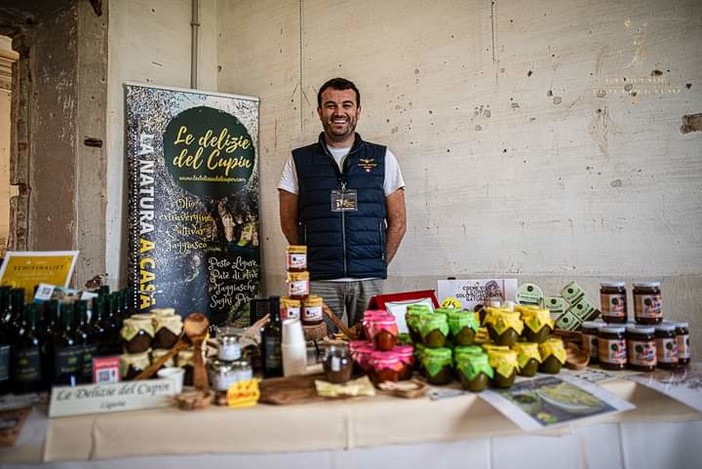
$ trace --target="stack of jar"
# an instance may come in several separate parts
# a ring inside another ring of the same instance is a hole
[[[633,283],[634,315],[634,323],[628,322],[627,299],[625,282],[602,282],[600,292],[602,317],[603,321],[590,321],[583,323],[581,332],[582,348],[588,353],[591,363],[599,363],[603,369],[616,370],[627,368],[638,371],[653,371],[657,368],[672,369],[690,364],[691,354],[689,335],[689,324],[685,322],[672,322],[663,320],[660,282]]]
[[[323,320],[323,298],[316,295],[310,295],[310,278],[307,269],[307,247],[303,245],[289,245],[286,250],[287,291],[288,295],[280,298],[281,320],[292,319],[301,319],[303,325],[310,326],[321,324]]]
[[[216,359],[208,360],[207,367],[209,381],[213,389],[218,393],[226,393],[229,388],[237,382],[250,380],[253,376],[252,367],[250,361],[246,358],[242,357],[240,340],[241,334],[241,329],[226,328],[220,328],[217,334],[217,340],[218,354]]]
[[[364,335],[369,340],[354,341],[350,342],[350,351],[356,370],[363,374],[368,374],[373,382],[377,385],[385,381],[398,381],[411,379],[415,363],[414,354],[414,347],[410,345],[402,345],[398,343],[398,330],[395,317],[390,313],[384,310],[366,310],[362,320]]]
[[[175,313],[174,308],[163,308],[161,309],[152,309],[150,313],[136,314],[124,319],[122,328],[120,332],[124,354],[120,356],[121,377],[125,380],[131,380],[168,352],[178,341],[183,331],[183,325],[181,317]],[[178,362],[171,358],[162,366],[167,367],[178,366],[185,367],[189,365],[192,367],[192,352],[177,356]],[[189,377],[192,384],[192,368]],[[190,355],[190,362],[187,361]]]

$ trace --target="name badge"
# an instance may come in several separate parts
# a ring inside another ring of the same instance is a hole
[[[357,193],[356,190],[335,190],[331,192],[331,208],[332,212],[337,212],[358,211]]]

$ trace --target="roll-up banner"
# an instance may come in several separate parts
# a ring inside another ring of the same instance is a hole
[[[129,241],[129,281],[134,292],[132,305],[135,311],[145,313],[154,308],[174,308],[182,317],[194,312],[206,314],[214,325],[229,324],[244,326],[249,324],[248,301],[262,294],[259,207],[258,115],[259,102],[257,98],[129,83],[125,85],[126,154],[128,171]]]

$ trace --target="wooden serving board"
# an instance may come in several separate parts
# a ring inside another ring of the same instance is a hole
[[[260,381],[259,385],[260,395],[259,402],[262,403],[282,405],[297,404],[319,401],[326,399],[318,396],[315,386],[315,380],[324,380],[324,374],[314,374],[312,375],[293,376],[280,378],[271,378]]]

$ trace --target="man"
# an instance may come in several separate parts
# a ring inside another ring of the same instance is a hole
[[[343,78],[334,78],[323,84],[318,93],[318,114],[324,130],[317,143],[294,150],[285,164],[279,185],[280,219],[282,231],[290,245],[307,244],[311,293],[322,296],[325,302],[337,316],[342,317],[345,311],[349,327],[359,322],[371,297],[382,293],[382,280],[387,277],[387,266],[395,255],[406,230],[406,217],[404,197],[404,183],[396,157],[385,147],[364,141],[354,130],[361,114],[360,93],[355,84]],[[335,327],[327,321],[330,331],[336,331]]]

